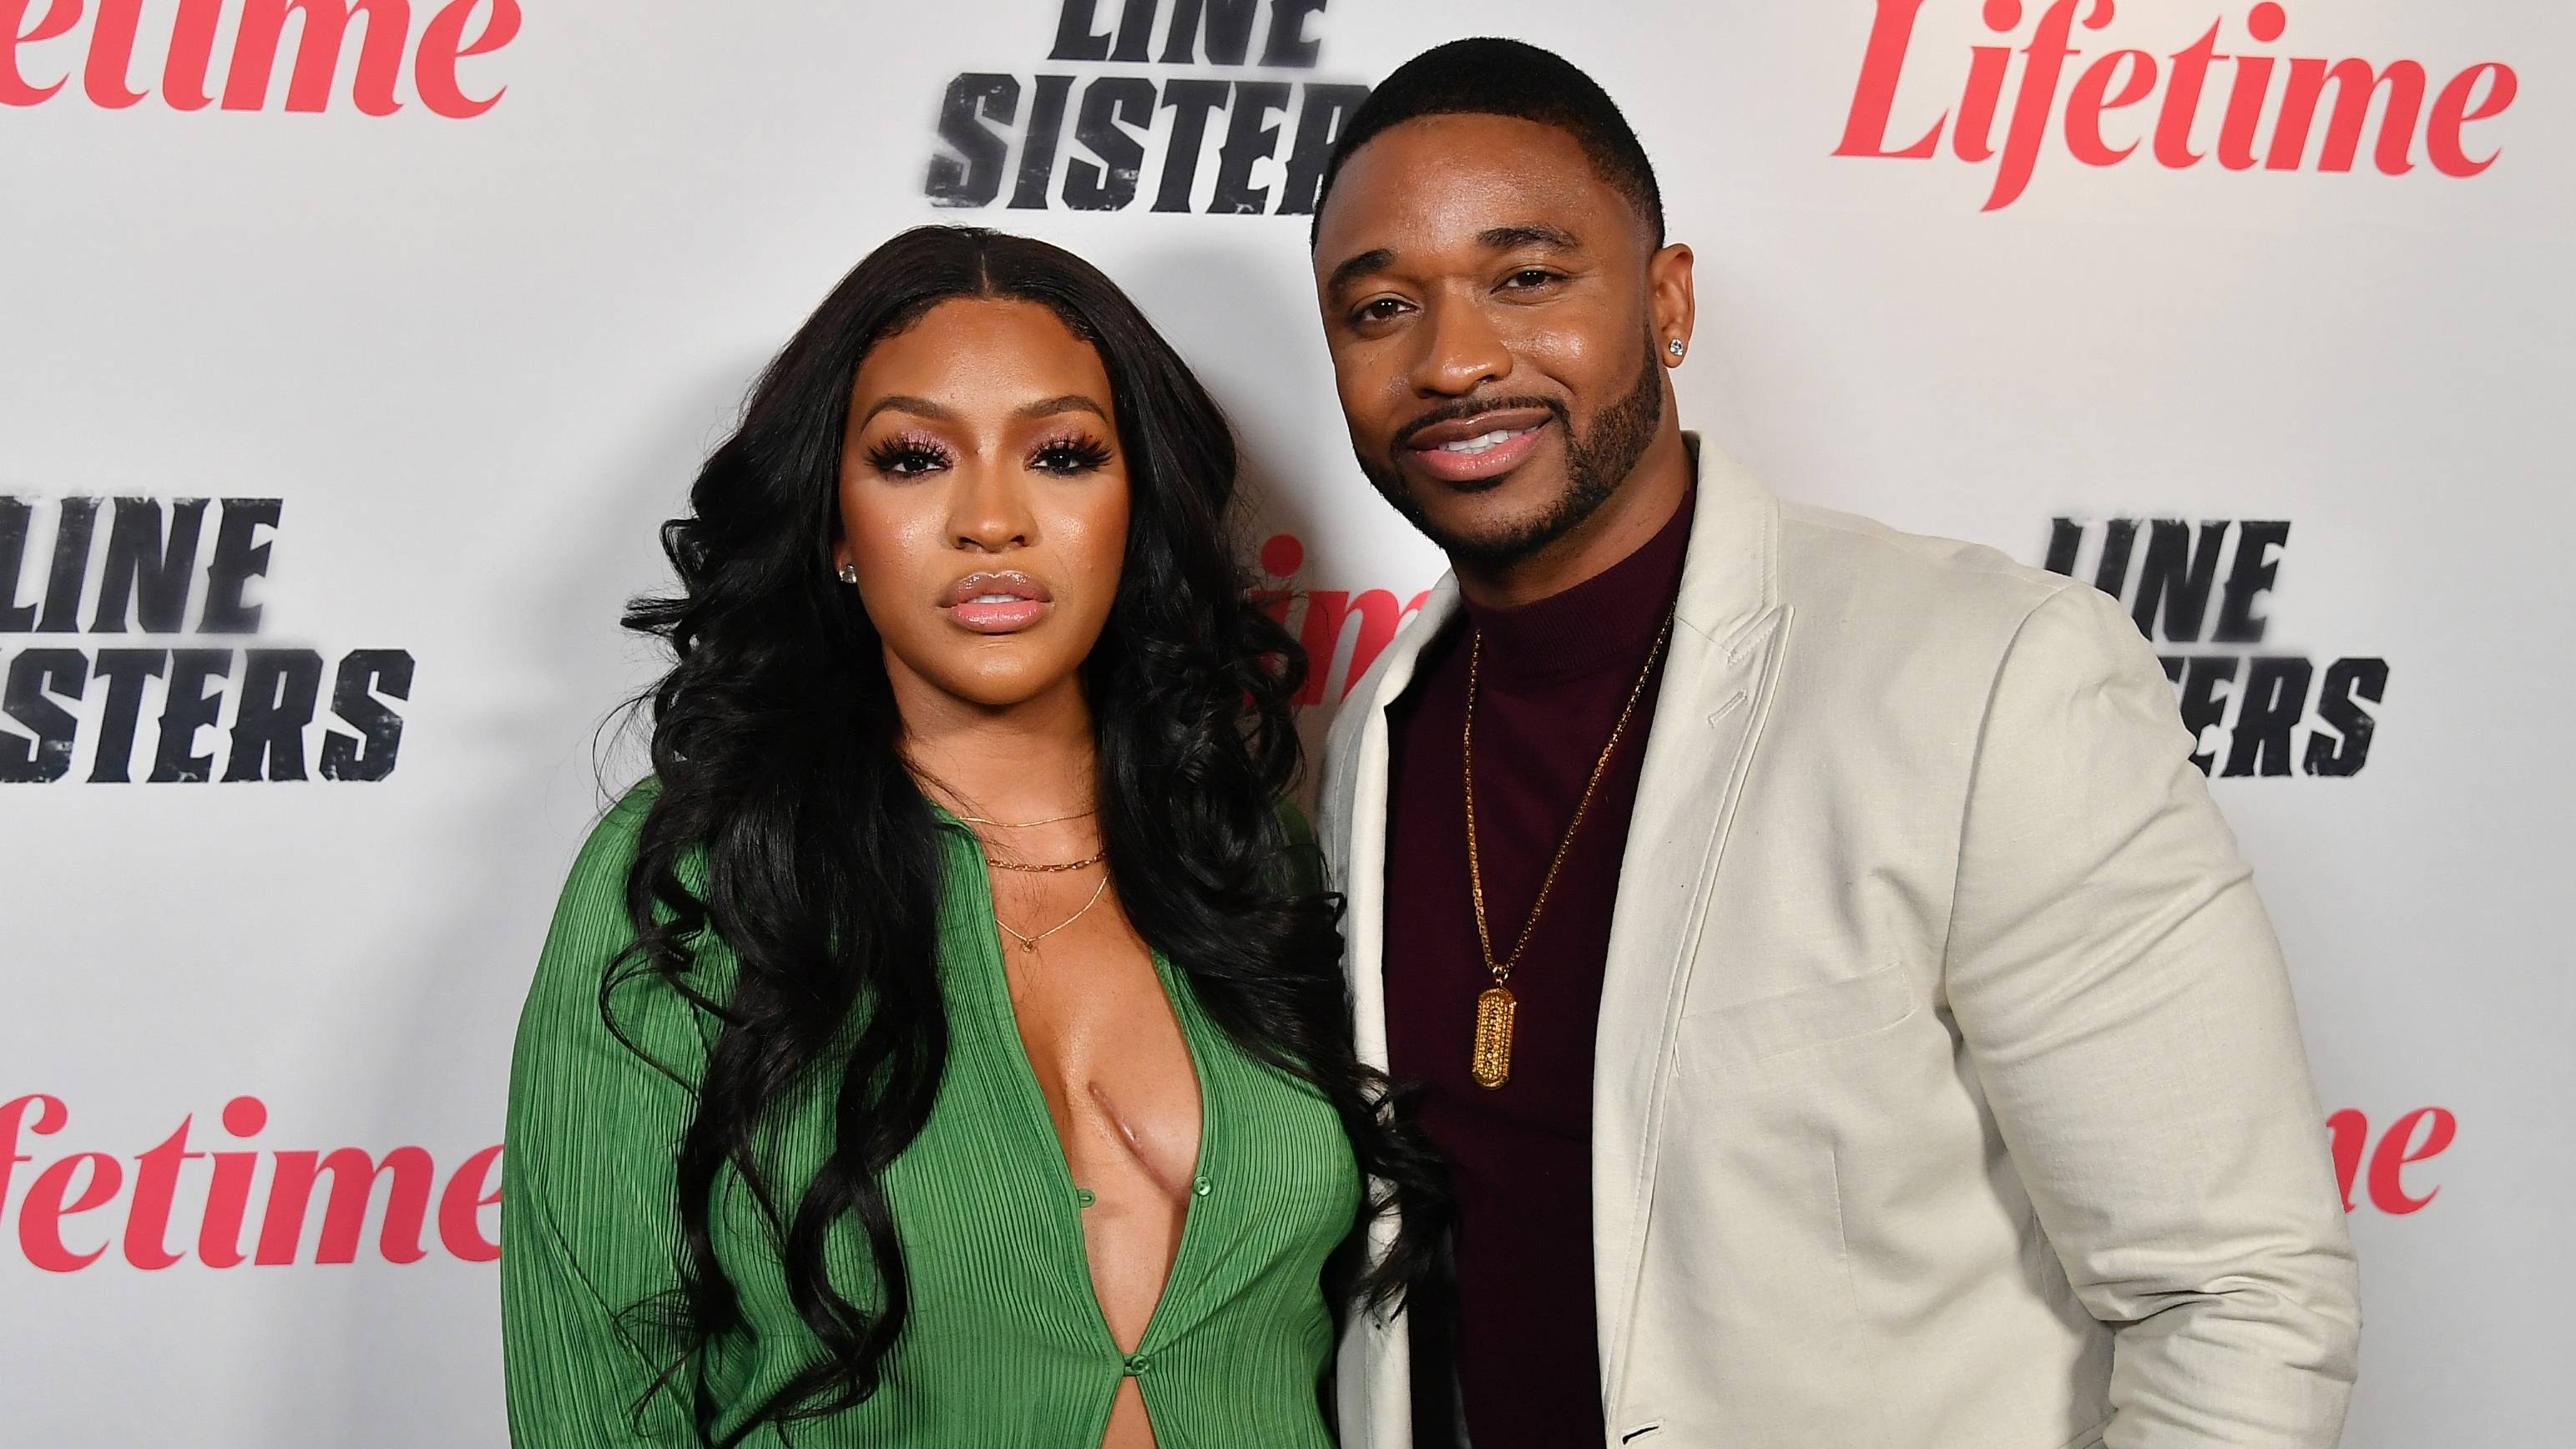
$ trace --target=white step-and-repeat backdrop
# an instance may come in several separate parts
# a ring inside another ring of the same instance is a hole
[[[767,353],[867,248],[926,218],[1017,228],[1081,250],[1135,292],[1234,413],[1266,507],[1250,541],[1322,666],[1308,713],[1317,727],[1437,569],[1349,461],[1311,298],[1304,239],[1322,151],[1367,83],[1430,42],[1478,31],[1553,45],[1599,76],[1638,124],[1699,267],[1699,341],[1678,379],[1686,418],[1786,493],[1997,546],[2117,592],[2158,645],[2287,942],[2364,1265],[2368,1330],[2349,1443],[2364,1449],[2500,1448],[2561,1441],[2570,1286],[2569,842],[2570,394],[2576,394],[2576,135],[2571,11],[2539,0],[1823,0],[1575,4],[1509,0],[760,0],[0,0],[0,1135],[0,1442],[36,1446],[498,1445],[495,1206],[507,1051],[517,1006],[570,851],[636,754],[599,727],[655,663],[614,626],[622,598],[663,578],[653,539]]]

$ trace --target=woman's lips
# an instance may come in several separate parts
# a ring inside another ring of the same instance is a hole
[[[1017,570],[971,574],[953,585],[943,606],[953,621],[969,631],[985,634],[1007,634],[1027,629],[1045,618],[1053,608],[1051,594],[1042,584]]]
[[[1551,420],[1545,418],[1515,427],[1499,426],[1427,447],[1418,443],[1405,449],[1417,468],[1442,482],[1467,483],[1494,479],[1523,463],[1540,443]]]

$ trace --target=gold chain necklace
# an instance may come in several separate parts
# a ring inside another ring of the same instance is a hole
[[[1034,952],[1039,942],[1074,924],[1101,899],[1109,883],[1109,876],[1105,871],[1101,881],[1085,904],[1069,917],[1055,925],[1034,935],[1029,935],[1021,932],[1002,919],[997,908],[994,913],[997,926],[1019,943],[1025,952]]]
[[[1048,874],[1074,871],[1099,863],[1105,858],[1106,851],[1104,846],[1087,857],[1069,862],[1036,864],[1003,860],[989,854],[984,856],[985,863],[994,868],[1016,872],[1039,874]]]
[[[1506,983],[1529,945],[1555,881],[1671,633],[1674,615],[1668,613],[1586,784],[1571,821],[1556,848],[1528,916],[1508,956],[1496,961],[1487,918],[1478,848],[1472,757],[1474,712],[1480,676],[1481,632],[1471,637],[1470,670],[1462,735],[1462,768],[1471,895],[1482,956],[1495,984],[1478,994],[1471,1074],[1480,1087],[1495,1090],[1509,1081],[1517,1002]]]

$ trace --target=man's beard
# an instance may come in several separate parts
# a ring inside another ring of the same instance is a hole
[[[1544,408],[1567,438],[1568,488],[1537,517],[1496,535],[1463,536],[1436,525],[1407,486],[1393,458],[1373,461],[1363,454],[1357,458],[1364,474],[1383,497],[1454,562],[1489,571],[1516,565],[1575,531],[1615,494],[1647,450],[1662,419],[1662,370],[1649,337],[1636,386],[1597,417],[1591,427],[1578,435],[1562,402],[1551,398],[1504,397],[1469,399],[1410,422],[1398,439],[1439,422],[1510,408]]]

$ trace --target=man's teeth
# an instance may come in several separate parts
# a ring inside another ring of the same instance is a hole
[[[1512,438],[1523,435],[1535,429],[1509,430],[1498,429],[1482,435],[1441,445],[1441,450],[1453,453],[1471,455],[1481,453]]]

